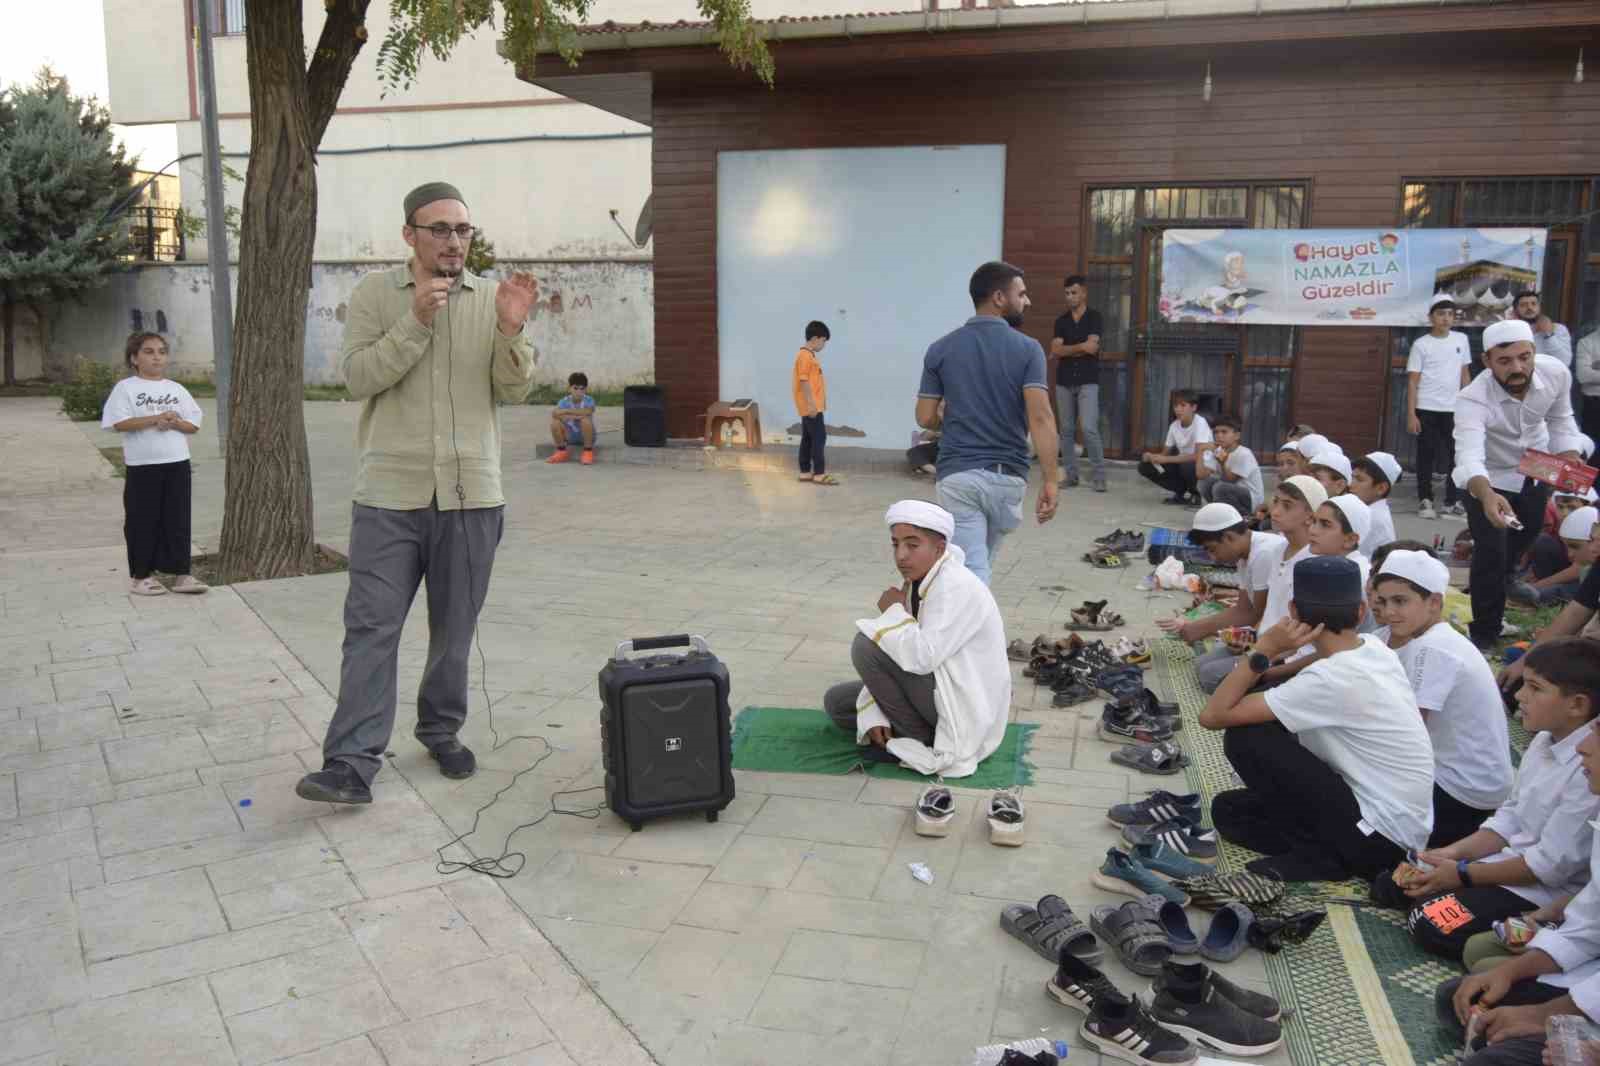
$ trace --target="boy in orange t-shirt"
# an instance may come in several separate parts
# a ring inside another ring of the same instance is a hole
[[[838,479],[826,473],[824,453],[826,437],[825,417],[826,401],[826,384],[818,357],[832,337],[828,327],[819,320],[807,324],[805,343],[796,355],[792,376],[792,388],[795,404],[801,419],[801,439],[798,456],[800,481],[826,485],[838,485]]]

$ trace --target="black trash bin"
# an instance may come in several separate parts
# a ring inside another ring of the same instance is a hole
[[[624,388],[624,444],[630,447],[664,447],[667,440],[664,389],[654,385],[631,385]]]

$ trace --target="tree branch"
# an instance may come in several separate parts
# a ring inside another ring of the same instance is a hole
[[[365,18],[371,0],[325,0],[327,15],[306,75],[308,116],[312,146],[318,145],[336,110],[339,99],[355,60],[367,40]]]

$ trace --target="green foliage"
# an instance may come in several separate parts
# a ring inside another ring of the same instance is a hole
[[[465,257],[465,266],[471,273],[482,275],[495,266],[496,256],[494,243],[484,236],[480,229],[474,237]]]
[[[7,302],[54,302],[77,297],[102,284],[129,247],[123,221],[106,215],[131,189],[133,167],[111,136],[109,113],[98,103],[72,95],[65,80],[44,67],[29,86],[13,88],[0,95],[0,292]]]
[[[80,358],[75,365],[71,379],[60,387],[63,413],[73,421],[94,421],[100,418],[105,403],[116,384],[124,375],[117,366],[103,362]]]
[[[205,235],[207,202],[203,196],[200,202],[200,211],[196,214],[191,214],[181,207],[177,211],[175,217],[175,225],[185,238],[192,240]],[[223,224],[225,231],[232,240],[237,242],[240,236],[241,211],[236,205],[225,205]],[[224,187],[229,181],[243,185],[244,177],[225,162],[222,165]]]
[[[379,77],[389,91],[409,87],[418,75],[424,50],[443,62],[462,38],[486,26],[495,28],[497,6],[502,17],[501,34],[505,56],[522,72],[532,72],[541,53],[557,53],[568,65],[575,65],[581,55],[576,28],[587,21],[592,0],[391,0],[391,25],[377,55]],[[775,66],[760,27],[752,20],[749,0],[696,0],[700,15],[711,24],[721,50],[735,70],[751,70],[764,84],[773,85]]]

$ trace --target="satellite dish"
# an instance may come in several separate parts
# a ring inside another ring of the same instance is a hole
[[[634,230],[634,241],[636,245],[641,247],[650,240],[653,228],[653,193],[645,200]]]

